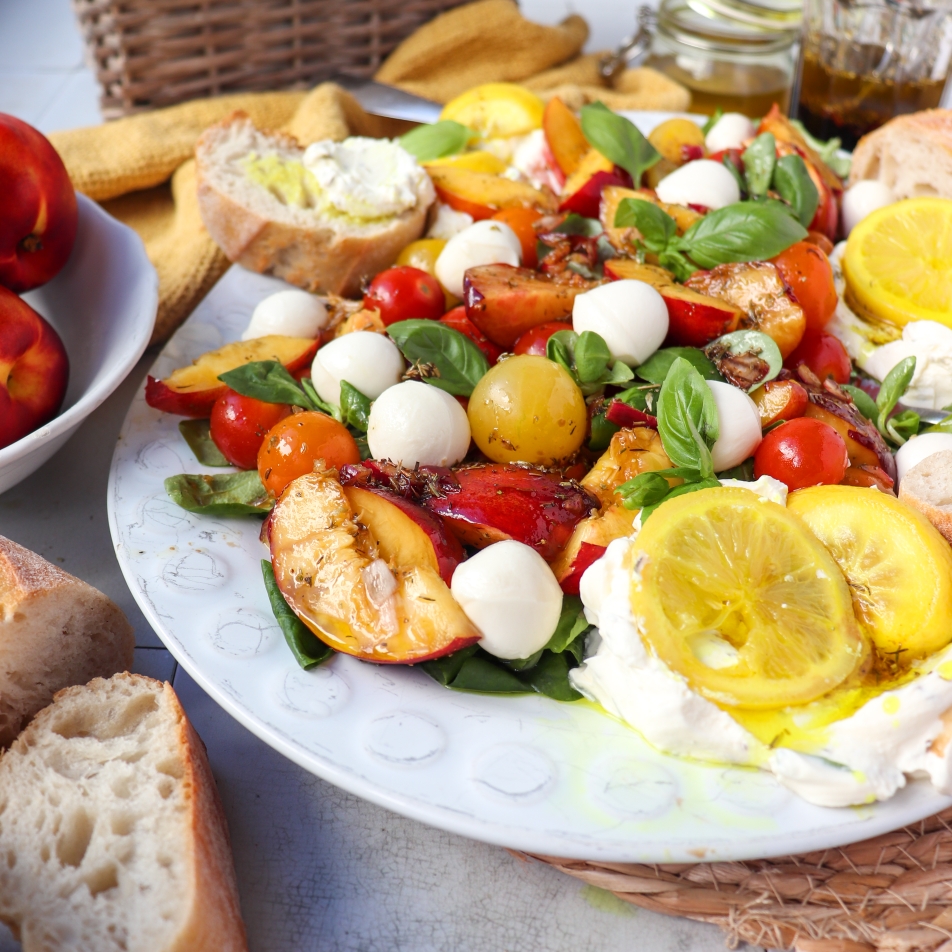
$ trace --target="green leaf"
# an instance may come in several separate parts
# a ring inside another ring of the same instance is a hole
[[[663,383],[674,361],[680,357],[686,360],[706,379],[720,381],[724,379],[712,363],[701,350],[691,347],[671,347],[657,351],[635,370],[638,377],[650,383],[659,384]]]
[[[366,433],[368,425],[371,400],[347,381],[342,380],[340,386],[341,399],[340,406],[343,423],[360,431]]]
[[[228,517],[265,514],[273,507],[274,501],[264,488],[256,470],[235,473],[212,475],[194,475],[182,474],[166,478],[164,482],[166,492],[173,501],[184,509],[205,515]]]
[[[608,421],[606,415],[608,403],[591,417],[591,433],[588,445],[588,449],[601,452],[609,447],[612,438],[620,429],[620,427]]]
[[[717,107],[713,114],[710,116],[702,127],[702,132],[706,137],[723,115],[723,111],[721,107]]]
[[[754,480],[754,462],[753,458],[749,458],[736,466],[718,473],[716,475],[719,480],[724,480],[733,479],[750,482]]]
[[[188,419],[178,422],[180,432],[199,463],[204,466],[215,467],[228,467],[232,465],[224,456],[211,438],[209,419]]]
[[[776,140],[772,133],[767,132],[757,136],[745,150],[742,157],[747,185],[747,191],[752,195],[765,195],[769,189],[773,175],[776,162]]]
[[[544,651],[541,649],[525,659],[496,659],[500,662],[512,670],[518,672],[524,672],[538,664]]]
[[[471,140],[479,138],[479,133],[453,120],[442,120],[432,124],[420,125],[401,136],[396,140],[401,147],[422,162],[457,154],[463,151]]]
[[[704,478],[713,474],[710,450],[718,436],[718,415],[712,392],[702,375],[684,358],[678,357],[673,363],[662,385],[658,400],[658,428],[662,443],[669,458],[675,466],[696,468]]]
[[[554,632],[545,646],[545,649],[555,653],[562,653],[582,632],[591,627],[585,618],[581,599],[576,596],[565,595],[563,598],[562,609],[559,621]]]
[[[633,227],[638,230],[647,249],[654,253],[660,253],[666,249],[678,231],[675,220],[657,205],[642,199],[625,198],[621,201],[616,211],[614,227]]]
[[[712,211],[694,223],[681,238],[676,239],[677,247],[686,252],[700,267],[711,268],[722,263],[768,260],[807,236],[807,231],[788,213],[770,205],[747,202],[740,202]]]
[[[280,362],[272,360],[249,362],[221,375],[217,378],[239,394],[266,402],[301,406],[310,409],[315,409],[311,401],[300,385]]]
[[[599,379],[605,372],[611,360],[611,354],[607,344],[601,336],[594,332],[584,330],[579,336],[575,345],[574,360],[577,376],[582,383],[590,383]],[[633,379],[630,375],[627,379]]]
[[[718,480],[713,477],[707,477],[696,482],[685,483],[671,490],[667,496],[662,502],[649,506],[644,507],[641,512],[641,521],[642,526],[650,516],[659,506],[671,499],[689,493],[708,488],[717,488],[721,485]]]
[[[419,665],[428,675],[445,687],[449,687],[462,668],[465,662],[480,650],[478,644],[474,644],[450,654],[428,661],[423,662]]]
[[[638,509],[660,503],[668,494],[671,488],[664,476],[654,470],[642,473],[618,486],[615,491],[621,498],[624,505],[627,509]]]
[[[841,389],[845,391],[851,396],[856,407],[861,414],[869,420],[875,423],[878,418],[879,412],[875,402],[871,396],[859,387],[849,384],[840,384]]]
[[[742,196],[748,194],[747,184],[729,155],[725,154],[722,158],[722,163],[727,170],[731,173],[737,184],[739,192]]]
[[[918,433],[920,422],[919,414],[910,409],[900,412],[886,421],[885,428],[890,438],[899,446]]]
[[[550,231],[554,233],[568,235],[578,235],[588,237],[597,237],[605,231],[599,220],[588,218],[572,212],[557,226]]]
[[[387,333],[411,363],[417,362],[433,364],[439,376],[427,377],[426,382],[454,395],[469,397],[482,376],[488,372],[489,366],[485,355],[469,338],[449,326],[433,320],[412,319],[391,324],[387,329]]]
[[[277,584],[271,562],[262,559],[261,566],[265,586],[273,613],[285,637],[287,644],[299,665],[306,670],[321,664],[333,656],[336,652],[315,636],[313,632],[297,617],[285,599]]]
[[[556,332],[548,338],[546,346],[546,354],[547,358],[559,364],[575,378],[574,363],[574,357],[578,336],[574,331],[565,330]]]
[[[850,173],[851,159],[847,154],[842,156],[838,154],[842,143],[840,138],[835,137],[825,141],[815,138],[803,125],[800,120],[789,120],[793,126],[798,130],[808,144],[832,170],[839,178],[846,179]]]
[[[621,402],[652,415],[656,415],[657,409],[657,399],[659,392],[659,387],[654,385],[643,385],[637,385],[615,395],[613,399]]]
[[[660,160],[661,156],[631,121],[611,111],[601,101],[581,107],[580,117],[583,134],[591,146],[612,162],[629,172],[637,188],[643,174]]]
[[[328,403],[321,398],[314,387],[311,377],[304,377],[301,381],[302,388],[311,402],[313,408],[330,416],[339,422],[343,422],[341,408]]]
[[[575,665],[571,663],[567,652],[559,653],[544,651],[538,664],[528,671],[525,680],[538,693],[556,700],[569,702],[581,699],[582,695],[571,686],[568,677],[569,672]]]
[[[620,386],[633,380],[635,376],[631,368],[627,365],[620,361],[614,361],[608,369],[595,382],[600,386]]]
[[[485,652],[480,652],[466,659],[456,675],[447,686],[454,689],[477,693],[500,694],[518,694],[531,693],[534,689],[527,685],[509,668],[499,663]],[[426,668],[428,662],[422,665]]]
[[[808,172],[805,162],[799,155],[791,154],[781,158],[777,161],[773,180],[776,191],[790,206],[802,226],[808,227],[815,215],[819,201],[819,192]]]
[[[676,279],[682,283],[686,281],[699,269],[693,264],[679,251],[666,250],[659,254],[659,264],[673,273]]]
[[[889,435],[886,424],[890,414],[905,393],[914,376],[916,365],[916,359],[913,355],[897,363],[887,374],[882,382],[875,402],[878,412],[877,427],[884,436]],[[901,438],[897,442],[902,443],[906,441]]]

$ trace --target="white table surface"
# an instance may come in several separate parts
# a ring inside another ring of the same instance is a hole
[[[523,863],[500,849],[452,835],[403,818],[335,788],[279,756],[227,715],[178,667],[140,613],[119,572],[108,533],[105,500],[110,459],[125,410],[156,354],[149,352],[117,392],[89,418],[65,447],[31,478],[0,497],[0,532],[103,590],[124,609],[136,631],[136,671],[172,681],[191,720],[206,743],[229,823],[250,947],[255,952],[557,952],[567,951],[710,952],[723,948],[722,934],[714,927],[644,912],[538,863]],[[94,76],[84,65],[81,40],[67,0],[0,0],[0,112],[12,113],[46,132],[101,122]],[[593,25],[591,49],[616,41],[633,23],[634,2],[571,3],[523,0],[522,9],[536,19],[554,22],[573,9],[587,16]],[[20,947],[0,925],[0,952],[17,952]]]

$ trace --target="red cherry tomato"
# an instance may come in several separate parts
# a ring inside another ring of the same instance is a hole
[[[265,436],[274,425],[291,413],[288,405],[269,403],[245,396],[229,389],[214,403],[210,418],[210,433],[215,444],[229,462],[240,469],[253,469],[257,467],[258,451]]]
[[[786,358],[785,365],[790,369],[794,370],[803,363],[822,380],[831,377],[838,383],[848,383],[851,375],[851,364],[849,356],[842,342],[836,337],[823,331],[812,331],[808,330],[795,350]]]
[[[534,268],[538,265],[537,250],[537,235],[533,226],[536,221],[542,217],[542,213],[530,208],[520,207],[514,207],[499,211],[492,215],[492,219],[503,222],[511,227],[520,241],[522,252],[522,266],[529,268]]]
[[[363,304],[365,308],[378,310],[385,325],[409,319],[439,319],[445,311],[445,299],[441,285],[435,277],[420,269],[405,265],[393,267],[379,273],[371,282],[364,296]]]
[[[494,365],[497,361],[503,350],[484,336],[476,326],[466,315],[464,305],[459,305],[449,311],[440,318],[440,322],[449,326],[466,336],[476,344],[486,357],[490,365]]]
[[[809,486],[838,484],[844,477],[848,464],[847,446],[841,435],[829,424],[810,417],[801,417],[782,424],[769,432],[761,442],[754,456],[754,473],[756,478],[767,475],[784,482],[791,491]]]
[[[548,322],[536,326],[527,331],[518,338],[513,347],[513,353],[520,355],[531,355],[546,356],[546,351],[548,339],[557,332],[565,330],[573,330],[572,324],[565,322]]]
[[[816,244],[809,241],[802,241],[794,244],[772,260],[792,295],[804,312],[807,332],[822,330],[832,317],[836,308],[838,299],[835,288],[832,267],[824,251]]]

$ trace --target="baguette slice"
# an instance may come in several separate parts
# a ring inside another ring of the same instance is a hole
[[[934,109],[896,117],[862,138],[853,153],[849,184],[868,179],[879,180],[893,189],[897,199],[925,196],[952,198],[952,110]]]
[[[928,456],[907,472],[900,483],[899,499],[920,512],[932,523],[947,540],[952,544],[952,450],[943,450]]]
[[[0,748],[8,746],[35,713],[49,704],[56,692],[70,685],[83,684],[96,676],[107,677],[132,666],[134,642],[132,629],[121,610],[111,600],[91,586],[56,567],[34,553],[0,536]]]
[[[247,948],[226,824],[203,745],[187,719],[171,686],[135,674],[121,674],[64,690],[29,725],[0,760],[0,916],[20,938],[25,952],[241,952]]]
[[[313,196],[305,196],[308,208],[286,203],[274,191],[249,179],[241,164],[252,152],[261,157],[273,155],[286,162],[301,162],[304,152],[295,138],[284,134],[257,130],[246,113],[238,112],[203,132],[196,147],[199,210],[206,228],[230,260],[256,272],[272,274],[307,290],[353,297],[361,295],[361,283],[393,264],[401,249],[423,234],[432,195],[399,216],[364,223],[344,216],[328,217],[312,205]]]

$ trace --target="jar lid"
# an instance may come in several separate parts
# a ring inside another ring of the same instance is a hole
[[[769,52],[788,48],[798,39],[802,18],[802,0],[662,0],[657,16],[657,25],[660,31],[671,36],[683,45],[705,50],[716,50],[728,52]]]

